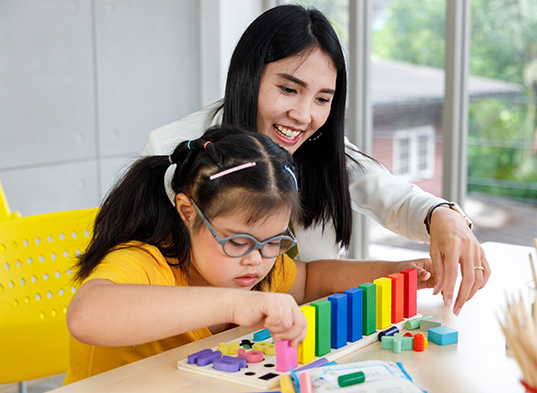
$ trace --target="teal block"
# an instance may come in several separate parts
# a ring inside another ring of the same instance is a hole
[[[393,345],[394,337],[392,336],[383,336],[381,339],[381,348],[384,349],[388,349],[393,350]]]
[[[394,353],[401,353],[402,347],[402,336],[400,333],[396,333],[393,337],[394,337],[393,344],[393,349]]]
[[[401,343],[401,349],[404,350],[413,350],[414,340],[414,338],[412,337],[403,337]]]
[[[430,328],[428,331],[428,340],[438,345],[448,345],[453,344],[458,342],[458,331],[449,327],[445,326]]]
[[[405,328],[408,330],[412,330],[420,328],[420,321],[423,319],[432,318],[432,316],[430,314],[429,316],[419,317],[421,318],[416,318],[409,320],[408,319],[405,323]]]

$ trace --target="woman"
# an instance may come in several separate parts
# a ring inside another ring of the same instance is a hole
[[[372,217],[388,229],[417,242],[431,242],[430,252],[434,268],[435,294],[442,291],[446,307],[452,305],[459,264],[463,277],[453,311],[458,315],[464,303],[486,284],[490,271],[484,252],[469,228],[466,215],[449,208],[447,201],[424,192],[416,186],[394,176],[374,160],[360,153],[344,136],[345,101],[347,80],[343,52],[333,28],[321,12],[293,5],[284,5],[270,9],[258,17],[245,31],[235,49],[230,63],[224,100],[176,122],[153,131],[150,135],[142,154],[168,154],[179,140],[197,138],[208,126],[224,123],[265,134],[293,155],[304,211],[298,221],[293,223],[298,243],[298,259],[303,261],[337,257],[340,248],[349,246],[352,228],[352,209]]]

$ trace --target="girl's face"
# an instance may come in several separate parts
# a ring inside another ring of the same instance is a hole
[[[298,55],[267,64],[263,68],[260,85],[257,122],[258,132],[268,136],[275,142],[292,154],[325,123],[330,113],[333,96],[335,91],[337,72],[330,57],[319,49],[315,49],[314,51],[304,56]]]
[[[269,273],[275,262],[276,258],[263,258],[259,250],[255,250],[242,257],[234,258],[225,254],[221,246],[214,238],[205,225],[199,231],[191,231],[191,243],[192,247],[190,272],[189,272],[191,285],[236,288],[249,290],[262,280]],[[246,214],[218,216],[209,221],[217,233],[221,238],[237,234],[248,234],[260,241],[283,234],[287,229],[290,218],[290,211],[286,210],[269,216],[254,223],[247,223]]]

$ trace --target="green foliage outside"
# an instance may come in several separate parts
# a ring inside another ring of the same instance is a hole
[[[537,145],[531,150],[536,140],[537,50],[537,0],[472,0],[472,22],[470,74],[524,85],[524,93],[512,100],[492,99],[471,101],[469,119],[468,174],[469,192],[479,192],[537,201]],[[374,56],[416,64],[442,68],[444,63],[444,49],[446,4],[445,0],[395,0],[388,3],[383,15],[373,24],[372,51]]]

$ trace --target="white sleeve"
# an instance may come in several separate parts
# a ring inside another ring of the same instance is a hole
[[[347,165],[350,177],[350,190],[353,210],[372,218],[386,228],[417,243],[429,243],[430,239],[424,223],[428,211],[432,206],[445,200],[422,190],[417,186],[403,179],[393,175],[382,165],[356,152],[358,149],[346,140],[346,151],[363,166],[362,170],[349,160]]]
[[[199,138],[210,127],[221,123],[222,113],[220,109],[222,105],[222,101],[218,101],[197,112],[191,114],[179,120],[151,131],[145,144],[139,156],[158,155],[164,155],[171,154],[181,141]]]

